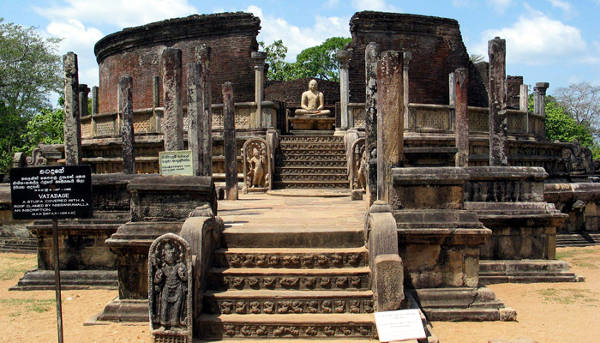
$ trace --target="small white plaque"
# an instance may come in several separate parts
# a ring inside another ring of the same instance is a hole
[[[160,175],[182,175],[193,176],[192,154],[192,150],[180,150],[178,151],[165,151],[159,152],[159,167]]]
[[[375,317],[376,325],[380,342],[389,342],[416,339],[421,339],[426,338],[420,314],[418,309],[409,309],[405,310],[389,311],[375,313]]]

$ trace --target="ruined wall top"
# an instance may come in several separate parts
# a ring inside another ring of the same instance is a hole
[[[410,51],[412,55],[409,68],[410,89],[409,94],[409,101],[415,103],[448,104],[448,74],[461,67],[468,67],[469,57],[463,43],[458,22],[453,19],[408,14],[365,11],[354,14],[350,21],[350,30],[353,37],[349,47],[353,49],[350,65],[350,102],[363,102],[365,94],[364,87],[364,53],[366,45],[370,42],[375,42],[379,44],[382,51],[389,50]]]
[[[204,15],[191,15],[186,17],[170,19],[135,27],[126,28],[121,31],[110,34],[99,40],[94,47],[94,52],[99,63],[107,57],[113,54],[137,47],[154,45],[209,36],[246,33],[256,36],[261,27],[259,18],[250,13],[237,12],[233,13],[223,13]]]

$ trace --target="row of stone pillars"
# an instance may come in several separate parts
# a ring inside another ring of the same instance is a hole
[[[375,200],[391,201],[391,168],[403,165],[403,133],[407,119],[409,98],[408,67],[411,57],[410,52],[385,51],[381,53],[378,43],[371,42],[365,48],[365,80],[366,84],[365,113],[365,148],[369,158],[367,180],[369,186],[367,195],[370,205]],[[489,166],[508,166],[507,139],[506,51],[506,41],[497,37],[489,42]],[[469,76],[467,68],[457,68],[449,77],[450,106],[454,107],[455,117],[455,142],[457,149],[455,164],[459,168],[468,166],[469,146],[468,90]],[[339,52],[342,123],[347,124],[347,99],[344,95],[347,88],[347,70],[344,63],[351,54],[347,51]],[[545,96],[549,83],[536,83],[534,91],[534,114],[544,117]],[[528,100],[528,90],[526,85],[521,85],[520,110],[527,112]]]
[[[189,123],[188,138],[188,148],[192,151],[193,171],[196,176],[212,176],[212,120],[209,64],[210,66],[210,48],[203,45],[196,49],[196,60],[187,66],[187,90]],[[161,56],[164,104],[165,104],[163,126],[165,151],[184,150],[183,129],[182,92],[182,53],[180,49],[166,48]],[[81,115],[87,115],[87,95],[90,89],[85,85],[79,85],[77,55],[70,51],[63,57],[65,85],[64,93],[65,99],[64,105],[65,117],[64,123],[65,157],[67,165],[79,165],[81,161]],[[133,117],[133,77],[124,74],[119,81],[118,99],[119,111],[122,116],[120,127],[122,143],[123,172],[127,174],[136,174],[134,145],[135,141]],[[237,199],[237,166],[233,90],[230,82],[226,82],[223,86],[224,141],[225,147],[226,181],[228,199]],[[97,101],[93,101],[92,107],[97,109]],[[94,94],[97,94],[97,87],[94,87]]]

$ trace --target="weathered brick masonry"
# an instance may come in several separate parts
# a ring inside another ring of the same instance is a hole
[[[201,44],[207,44],[211,49],[212,103],[220,103],[221,85],[227,81],[232,82],[235,92],[235,102],[254,101],[254,73],[250,54],[258,49],[256,37],[260,28],[260,19],[251,14],[242,12],[205,15],[194,15],[183,18],[177,18],[126,29],[109,35],[100,40],[94,48],[100,70],[99,113],[114,112],[117,108],[117,94],[119,78],[126,73],[133,77],[133,87],[135,94],[133,101],[134,108],[151,108],[153,101],[153,78],[160,75],[160,55],[165,48],[172,47],[182,49],[184,84],[185,86],[186,64],[194,60],[195,48]],[[162,97],[158,106],[164,105]],[[187,107],[187,98],[182,104]],[[158,94],[162,94],[161,88]]]

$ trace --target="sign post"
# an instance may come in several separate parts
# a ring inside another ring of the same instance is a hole
[[[54,259],[57,319],[58,342],[63,343],[63,330],[60,270],[59,256],[58,219],[75,218],[87,218],[92,216],[91,171],[90,166],[48,166],[50,167],[14,168],[10,170],[12,213],[14,219],[51,219],[53,224]]]

